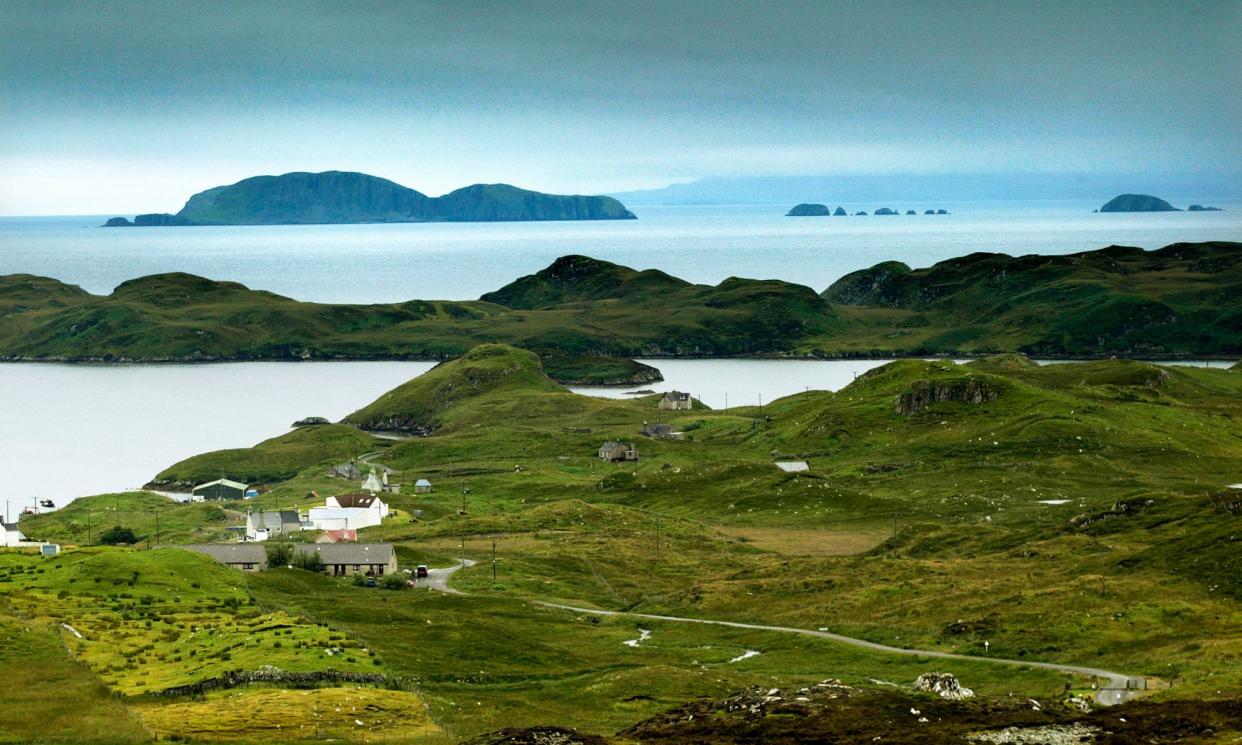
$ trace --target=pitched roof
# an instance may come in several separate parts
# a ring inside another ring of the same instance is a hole
[[[431,482],[424,478],[420,478],[415,482],[415,486],[420,486],[418,487],[427,486],[432,486]]]
[[[805,461],[781,461],[774,464],[783,471],[788,472],[800,472],[809,470],[809,463]]]
[[[317,553],[324,564],[386,564],[395,558],[394,547],[392,543],[316,543],[295,545],[295,551],[306,554]]]
[[[320,541],[336,543],[356,541],[357,531],[353,529],[343,529],[341,530],[327,530],[322,533],[320,537]]]
[[[355,493],[335,496],[334,498],[340,508],[370,508],[378,499],[377,495]]]
[[[300,524],[301,520],[297,511],[283,510],[285,511],[267,511],[254,513],[250,513],[249,517],[256,528],[281,528],[287,524]]]
[[[235,544],[190,544],[181,546],[183,549],[207,555],[219,562],[229,564],[248,563],[266,567],[267,561],[267,555],[265,547],[254,543],[237,543]]]
[[[666,400],[687,400],[691,397],[689,393],[677,391],[669,391],[664,394],[663,398]]]
[[[227,487],[244,491],[249,486],[246,484],[222,478],[209,482],[194,487],[194,492],[204,488],[217,485],[221,485]]]

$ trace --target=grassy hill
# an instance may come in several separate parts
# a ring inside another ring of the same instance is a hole
[[[152,545],[226,540],[226,528],[244,524],[244,515],[216,504],[179,502],[151,492],[126,492],[79,497],[58,510],[23,517],[20,521],[21,530],[32,539],[69,544],[88,545],[97,543],[102,533],[115,526],[130,528],[144,545],[149,541]]]
[[[372,437],[353,426],[328,424],[301,427],[248,448],[228,449],[200,454],[177,463],[160,472],[152,481],[152,485],[164,488],[172,487],[182,489],[224,477],[252,484],[265,484],[286,480],[312,465],[346,462],[370,450],[376,445]]]
[[[898,311],[892,335],[904,331],[914,350],[964,352],[1019,351],[1034,355],[1065,355],[1224,354],[1240,349],[1242,339],[1242,245],[1218,242],[1198,244],[1174,244],[1156,251],[1120,247],[1060,256],[977,254],[941,262],[926,269],[912,270],[904,264],[888,262],[845,276],[823,293],[832,303]]]
[[[461,355],[479,343],[505,343],[546,354],[578,356],[587,362],[600,356],[707,356],[730,355],[894,356],[1012,352],[1073,357],[1227,355],[1242,354],[1242,286],[1238,270],[1239,243],[1176,244],[1157,251],[1115,247],[1067,256],[970,255],[917,271],[893,261],[844,277],[820,296],[808,287],[785,282],[729,278],[715,286],[693,285],[654,270],[639,271],[582,256],[563,257],[541,272],[522,278],[474,302],[425,301],[372,305],[328,305],[302,302],[238,285],[184,274],[155,275],[125,282],[108,296],[93,296],[50,279],[19,275],[0,276],[0,359],[36,360],[159,361],[279,359],[440,359]]]
[[[565,390],[544,374],[538,356],[530,352],[502,345],[480,345],[459,358],[439,365],[428,372],[384,394],[373,403],[347,416],[343,422],[363,429],[428,434],[442,426],[454,406],[477,399],[496,398],[523,392],[551,392]]]

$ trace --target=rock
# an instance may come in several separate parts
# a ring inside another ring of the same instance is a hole
[[[961,686],[958,680],[954,675],[947,673],[925,673],[916,680],[914,686],[915,690],[934,693],[947,700],[958,701],[974,697],[973,690]]]
[[[910,209],[905,212],[906,215],[915,215],[917,214],[915,210]]]
[[[865,211],[859,211],[854,214],[857,216],[866,216],[869,214]]]
[[[1204,206],[1197,204],[1191,204],[1187,209],[1187,211],[1221,211],[1221,209],[1216,207],[1208,206]]]
[[[924,215],[932,215],[936,214],[935,210],[931,209],[928,209],[924,211]]]
[[[1141,212],[1180,211],[1167,202],[1154,196],[1134,194],[1122,194],[1109,201],[1098,210],[1103,213],[1122,212]]]
[[[890,208],[884,207],[885,208],[880,208],[875,211],[873,215],[880,216],[888,216],[897,215],[898,213]]]
[[[842,207],[838,206],[833,213],[833,216],[847,216],[847,213]]]
[[[292,424],[292,427],[296,428],[321,425],[330,424],[329,420],[323,417],[313,416],[309,417],[306,417],[297,421]]]
[[[985,381],[974,377],[969,377],[964,379],[934,382],[926,380],[917,381],[905,392],[899,396],[896,405],[897,413],[907,416],[921,412],[933,403],[953,401],[971,404],[979,404],[996,400],[1001,392]]]
[[[940,215],[946,215],[950,213],[946,210],[942,209],[937,209],[935,214]]]
[[[104,227],[132,227],[133,225],[126,217],[114,217],[107,220],[103,226]]]
[[[830,212],[828,206],[821,204],[804,203],[794,206],[785,216],[796,217],[829,216]]]

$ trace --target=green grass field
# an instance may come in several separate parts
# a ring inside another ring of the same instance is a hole
[[[84,548],[47,563],[28,556],[0,555],[8,614],[50,627],[70,623],[88,640],[65,640],[77,662],[155,732],[220,738],[280,739],[276,732],[212,728],[202,722],[224,704],[151,701],[148,693],[230,668],[322,669],[325,648],[350,650],[329,663],[349,670],[374,670],[407,682],[398,692],[426,702],[429,720],[411,720],[409,731],[447,742],[508,726],[563,725],[608,735],[698,696],[719,697],[749,686],[791,686],[837,677],[852,686],[905,686],[932,669],[952,672],[981,694],[1054,700],[1093,681],[981,661],[939,661],[854,648],[812,637],[614,617],[601,618],[537,605],[541,601],[616,610],[830,630],[892,646],[1099,667],[1151,679],[1153,702],[1235,696],[1242,690],[1242,556],[1239,500],[1225,486],[1242,480],[1242,378],[1235,370],[1164,367],[1122,360],[1040,366],[1006,355],[961,365],[946,361],[897,361],[861,377],[838,393],[807,392],[753,408],[660,412],[656,397],[619,401],[576,396],[545,378],[534,354],[492,345],[401,387],[351,417],[360,426],[431,434],[402,440],[373,440],[374,462],[393,468],[403,482],[426,476],[434,493],[388,495],[393,515],[359,537],[397,543],[401,565],[480,562],[453,577],[467,596],[358,587],[293,569],[244,576],[179,552]],[[226,516],[204,524],[203,506],[160,504],[164,544],[220,535],[245,507],[309,506],[308,491],[343,494],[358,485],[326,475],[322,453],[293,450],[281,466],[294,473],[252,502],[209,506]],[[112,503],[145,535],[155,495],[114,495],[79,500],[22,528],[60,542],[85,544],[79,511]],[[638,442],[638,463],[602,463],[594,453],[605,438]],[[392,729],[412,701],[376,693],[377,734]],[[288,704],[262,686],[238,692],[257,712]],[[644,421],[675,422],[685,441],[642,439]],[[224,470],[255,462],[261,449],[213,455]],[[810,470],[784,473],[773,460],[807,459]],[[210,662],[187,674],[186,655]]]

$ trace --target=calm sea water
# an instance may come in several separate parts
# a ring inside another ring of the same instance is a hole
[[[972,252],[1067,253],[1117,244],[1156,248],[1178,241],[1242,240],[1242,205],[1222,204],[1226,211],[1194,213],[1092,214],[1093,203],[942,204],[954,213],[944,216],[785,218],[786,205],[641,208],[635,221],[309,226],[190,227],[102,229],[103,217],[0,218],[0,274],[27,273],[53,277],[104,294],[123,281],[152,273],[182,271],[232,281],[304,300],[365,303],[425,299],[471,299],[542,268],[563,254],[584,254],[638,268],[657,268],[692,281],[714,284],[730,276],[785,279],[822,290],[845,273],[895,258],[916,267]],[[870,211],[879,205],[845,205]]]
[[[413,299],[470,299],[547,265],[558,256],[578,252],[640,268],[655,267],[696,282],[715,283],[729,276],[786,279],[821,289],[847,272],[894,258],[917,267],[975,251],[1066,253],[1117,244],[1154,248],[1178,241],[1242,240],[1242,204],[1221,204],[1226,212],[1099,215],[1087,203],[920,204],[951,209],[952,216],[784,218],[785,206],[641,208],[638,221],[614,222],[100,229],[103,217],[0,218],[0,274],[27,273],[54,277],[103,294],[124,280],[156,272],[185,271],[313,301],[370,303]],[[16,513],[34,498],[50,498],[62,504],[71,497],[136,487],[175,461],[211,449],[248,446],[286,431],[293,420],[312,414],[337,419],[430,367],[429,363],[340,362],[98,367],[74,365],[0,364],[0,497]],[[652,388],[686,390],[717,407],[756,404],[808,389],[836,390],[879,361],[658,360],[667,381]],[[593,395],[623,396],[626,389],[596,390]],[[881,205],[844,205],[870,211]]]

